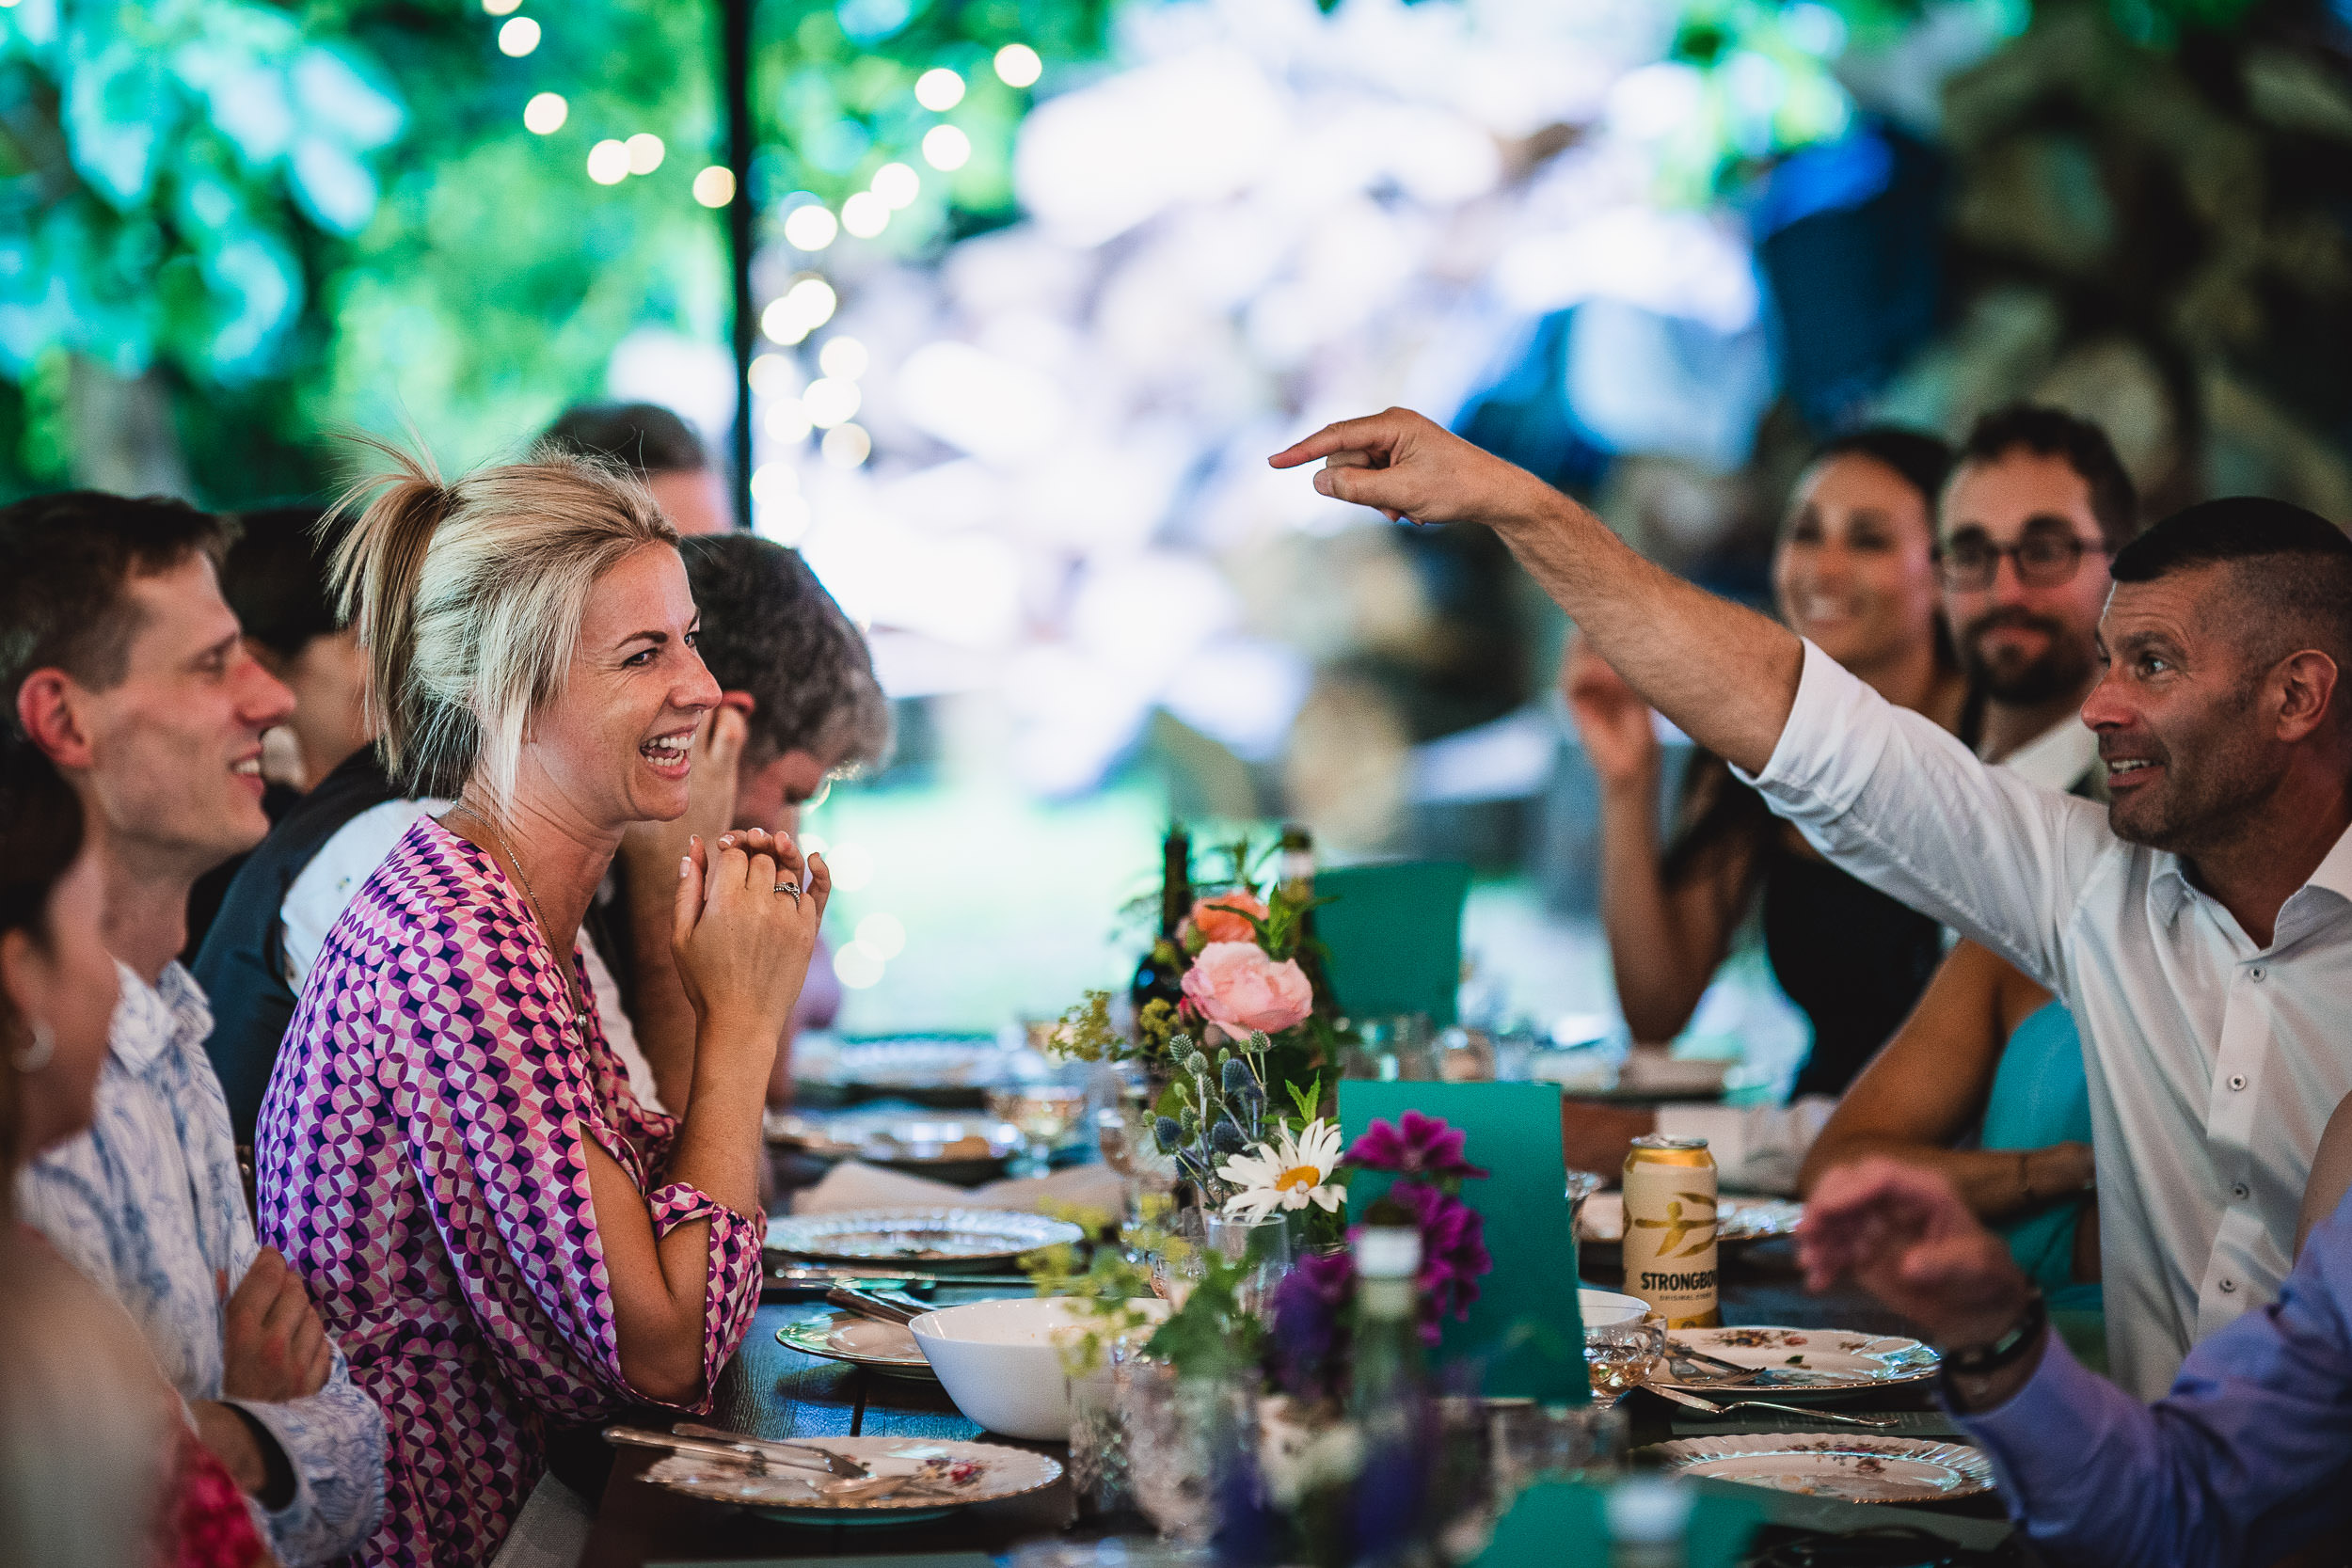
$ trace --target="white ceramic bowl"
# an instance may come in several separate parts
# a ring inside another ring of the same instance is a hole
[[[1629,1294],[1581,1286],[1579,1291],[1581,1321],[1586,1328],[1612,1326],[1639,1319],[1651,1309],[1641,1298]]]
[[[909,1324],[916,1342],[952,1401],[964,1415],[996,1434],[1033,1440],[1068,1440],[1071,1423],[1069,1379],[1062,1360],[1061,1342],[1084,1330],[1072,1311],[1072,1298],[1034,1297],[979,1302],[937,1309],[918,1316]],[[1151,1299],[1134,1304],[1154,1318],[1166,1316],[1168,1304]]]

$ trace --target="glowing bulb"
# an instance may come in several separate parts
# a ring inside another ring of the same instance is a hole
[[[927,133],[921,145],[924,157],[932,166],[945,172],[960,168],[968,162],[972,150],[969,137],[960,129],[951,125],[939,125]]]
[[[837,306],[837,296],[832,286],[820,277],[807,277],[795,283],[784,297],[798,316],[806,322],[811,330],[832,319]]]
[[[517,9],[522,0],[482,0],[483,9],[491,16],[506,16]]]
[[[844,988],[851,990],[870,989],[882,978],[885,966],[884,959],[853,942],[835,952],[833,965],[836,977]],[[842,886],[836,875],[835,887]]]
[[[906,931],[902,922],[897,917],[888,913],[877,912],[866,916],[858,923],[854,940],[857,945],[864,947],[883,960],[894,958],[903,951],[906,943]]]
[[[563,96],[550,90],[534,95],[526,104],[523,118],[527,129],[535,135],[546,135],[560,130],[568,119],[568,103]]]
[[[913,204],[919,195],[921,184],[919,174],[908,164],[894,162],[885,165],[877,170],[870,183],[871,190],[893,209],[901,210]]]
[[[732,201],[737,187],[733,171],[723,166],[712,165],[698,171],[691,184],[691,193],[698,203],[712,209],[723,208]]]
[[[826,341],[819,353],[818,363],[825,376],[839,381],[853,382],[863,375],[871,361],[869,352],[859,340],[849,336],[837,336]]]
[[[1014,88],[1025,88],[1035,84],[1041,77],[1042,64],[1041,57],[1034,49],[1025,44],[1011,43],[1001,48],[993,57],[994,70],[1001,80]]]
[[[787,242],[799,249],[812,252],[821,250],[833,244],[838,233],[839,225],[834,214],[823,205],[811,203],[795,209],[786,217],[782,231]]]
[[[783,398],[774,401],[768,409],[763,421],[766,432],[771,438],[782,444],[796,444],[806,439],[813,427],[806,406],[800,398]]]
[[[888,223],[892,209],[883,198],[869,190],[851,194],[843,203],[840,217],[841,226],[852,235],[861,238],[872,238],[880,234]]]
[[[628,154],[625,144],[618,139],[606,139],[596,144],[587,154],[587,167],[590,178],[600,185],[617,184],[628,175]]]
[[[521,57],[532,54],[539,45],[542,36],[541,26],[534,19],[516,15],[502,24],[497,36],[497,44],[501,53],[511,57]]]
[[[801,379],[796,368],[787,356],[772,353],[762,353],[754,357],[748,371],[748,379],[755,396],[770,397],[791,395],[799,389]]]
[[[799,494],[800,482],[797,471],[787,463],[771,462],[759,466],[754,471],[750,488],[753,500],[757,505],[771,506],[795,497]]]
[[[914,94],[921,107],[933,112],[945,112],[956,106],[964,97],[966,89],[963,78],[956,71],[942,67],[927,71],[918,77],[914,87]]]
[[[805,390],[802,401],[811,423],[817,428],[829,430],[845,423],[855,415],[863,399],[855,382],[835,379],[828,376],[812,382]]]
[[[656,171],[664,160],[666,150],[661,138],[650,132],[642,132],[628,137],[625,144],[628,154],[629,172],[638,175],[648,175]]]
[[[828,432],[821,442],[821,452],[828,463],[842,468],[854,468],[864,464],[870,455],[872,448],[871,438],[864,429],[855,423],[843,423]],[[836,886],[845,885],[836,879]]]

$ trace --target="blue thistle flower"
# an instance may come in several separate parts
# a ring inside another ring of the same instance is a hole
[[[1181,1126],[1173,1117],[1161,1116],[1156,1118],[1154,1124],[1154,1136],[1159,1151],[1164,1154],[1172,1153],[1181,1142],[1183,1134]]]
[[[1220,1117],[1211,1132],[1210,1144],[1217,1153],[1232,1155],[1242,1153],[1248,1146],[1247,1138],[1236,1123],[1230,1117]]]
[[[1224,1065],[1221,1075],[1221,1086],[1227,1094],[1237,1095],[1256,1091],[1256,1083],[1247,1064],[1237,1060],[1227,1060]]]

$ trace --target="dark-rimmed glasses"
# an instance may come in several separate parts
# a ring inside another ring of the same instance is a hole
[[[2086,553],[2107,554],[2106,546],[2087,543],[2062,521],[2031,521],[2016,544],[1996,546],[1980,529],[1964,529],[1937,546],[1935,556],[1947,586],[1959,591],[1981,591],[1994,585],[2002,557],[2009,558],[2021,582],[2033,587],[2056,587],[2073,579]]]

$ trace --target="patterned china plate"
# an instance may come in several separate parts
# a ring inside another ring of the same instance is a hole
[[[959,1508],[1024,1495],[1052,1484],[1062,1475],[1063,1465],[1044,1455],[993,1444],[909,1437],[863,1436],[794,1441],[865,1463],[875,1474],[910,1477],[905,1489],[869,1497],[855,1496],[857,1484],[814,1472],[789,1470],[761,1475],[745,1466],[698,1456],[674,1455],[658,1461],[644,1475],[648,1481],[689,1496],[745,1507],[770,1518],[797,1523],[900,1525],[942,1517]]]
[[[1794,1234],[1804,1215],[1804,1205],[1796,1200],[1725,1196],[1718,1213],[1718,1243],[1739,1244]],[[1579,1240],[1588,1243],[1621,1244],[1624,1230],[1623,1199],[1621,1191],[1595,1192],[1584,1203],[1578,1216]]]
[[[1989,1461],[1980,1450],[1962,1443],[1900,1437],[1811,1434],[1751,1434],[1672,1440],[1647,1449],[1670,1471],[1858,1503],[1919,1503],[1968,1497],[1989,1491],[1994,1483]]]
[[[871,1164],[919,1169],[951,1166],[999,1164],[1018,1145],[1018,1135],[1012,1128],[982,1113],[933,1110],[902,1101],[830,1114],[771,1113],[765,1125],[770,1141],[794,1146],[825,1161],[856,1158]]]
[[[1744,1368],[1758,1368],[1763,1374],[1753,1381],[1730,1383],[1729,1374],[1661,1378],[1667,1386],[1704,1394],[1730,1389],[1768,1391],[1775,1398],[1875,1390],[1913,1384],[1934,1377],[1941,1363],[1935,1351],[1915,1339],[1832,1330],[1738,1326],[1670,1330],[1669,1347],[1685,1346]]]
[[[872,1210],[771,1219],[766,1245],[817,1260],[854,1263],[914,1262],[943,1269],[1010,1262],[1025,1252],[1080,1242],[1085,1232],[1068,1222],[1010,1211],[923,1208]]]
[[[882,1375],[931,1381],[936,1377],[907,1326],[836,1312],[787,1324],[776,1332],[776,1338],[783,1346],[810,1355],[865,1368]]]

